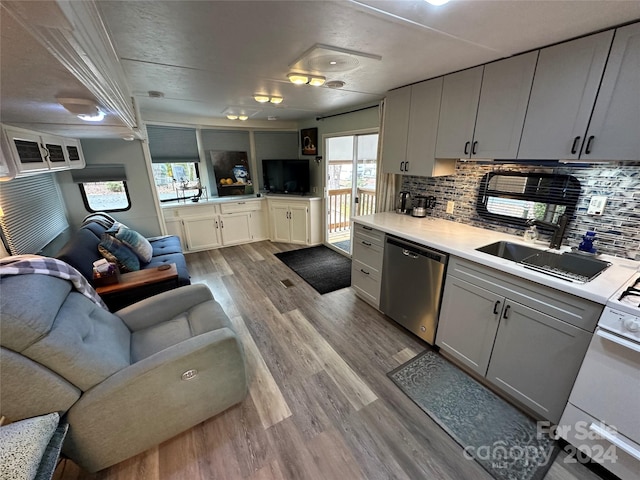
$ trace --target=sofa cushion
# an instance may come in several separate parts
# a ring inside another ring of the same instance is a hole
[[[159,237],[148,238],[153,249],[153,256],[165,255],[178,253],[181,254],[183,252],[179,237],[175,236],[163,236]]]
[[[116,238],[106,233],[104,233],[98,247],[99,252],[109,261],[116,263],[122,272],[127,272],[140,270],[140,262],[138,257],[132,249]]]
[[[56,255],[56,258],[63,261],[77,269],[85,278],[91,281],[93,277],[93,262],[103,258],[98,250],[98,246],[100,242],[100,237],[95,234],[92,230],[85,228],[80,228]]]
[[[20,479],[31,480],[35,478],[42,458],[49,443],[58,425],[59,415],[55,412],[47,415],[31,418],[0,427],[0,465],[2,465],[2,479]]]
[[[138,256],[140,260],[146,263],[150,262],[153,254],[153,248],[150,243],[146,238],[136,231],[123,226],[121,226],[115,234],[115,238],[119,240],[127,246]]]

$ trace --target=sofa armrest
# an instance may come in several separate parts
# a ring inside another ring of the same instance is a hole
[[[213,296],[208,287],[202,284],[194,284],[170,290],[145,299],[115,312],[125,323],[131,331],[137,331],[165,321],[174,317],[199,304],[213,299]]]
[[[243,350],[235,334],[229,328],[221,328],[189,339],[148,357],[122,370],[86,392],[68,413],[68,421],[71,426],[63,452],[92,473],[137,454],[219,413],[242,400],[248,391]],[[197,376],[184,380],[181,375],[188,370],[197,370]]]

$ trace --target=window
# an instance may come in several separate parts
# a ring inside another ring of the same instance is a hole
[[[86,209],[91,212],[104,212],[125,211],[131,209],[131,204],[126,181],[123,180],[113,181],[88,182],[78,183]]]
[[[153,163],[152,166],[154,180],[160,201],[168,201],[188,198],[197,194],[200,183],[198,163],[190,162],[172,163]]]
[[[559,217],[564,214],[571,216],[575,210],[580,192],[580,183],[575,177],[568,175],[559,175],[544,173],[490,172],[483,177],[481,181],[477,205],[477,212],[481,217],[513,225],[526,225],[528,220],[536,219],[552,223],[557,223]]]

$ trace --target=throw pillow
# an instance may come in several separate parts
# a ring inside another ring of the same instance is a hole
[[[108,261],[116,263],[122,272],[133,271],[140,270],[140,263],[137,255],[126,245],[111,235],[105,233],[102,235],[100,244],[98,245],[98,249],[102,256],[108,260]]]
[[[60,420],[57,412],[46,415],[23,420],[0,427],[0,465],[2,465],[2,478],[15,479],[26,479],[31,480],[35,478],[42,457]]]
[[[136,231],[123,226],[121,226],[115,236],[115,238],[119,240],[132,249],[141,260],[146,263],[151,261],[153,253],[153,248],[149,241],[142,235]]]

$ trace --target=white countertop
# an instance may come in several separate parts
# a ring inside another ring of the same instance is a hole
[[[602,304],[633,276],[638,274],[639,262],[601,254],[598,259],[610,262],[614,264],[587,284],[574,283],[531,270],[515,262],[477,251],[476,248],[498,241],[507,241],[544,249],[548,248],[548,242],[525,243],[522,237],[480,228],[446,220],[427,217],[419,218],[388,212],[370,215],[353,217],[353,221],[443,252],[481,264],[538,283]],[[568,251],[570,247],[563,247],[562,251]]]
[[[258,198],[255,193],[250,195],[239,195],[207,198],[207,199],[202,198],[197,202],[193,202],[187,198],[186,201],[178,200],[167,202],[161,202],[161,209],[169,208],[184,207],[213,204],[242,202],[251,200],[256,201],[260,201],[269,198],[274,199],[299,201],[300,200],[320,200],[321,197],[309,195],[277,194],[262,194]]]

